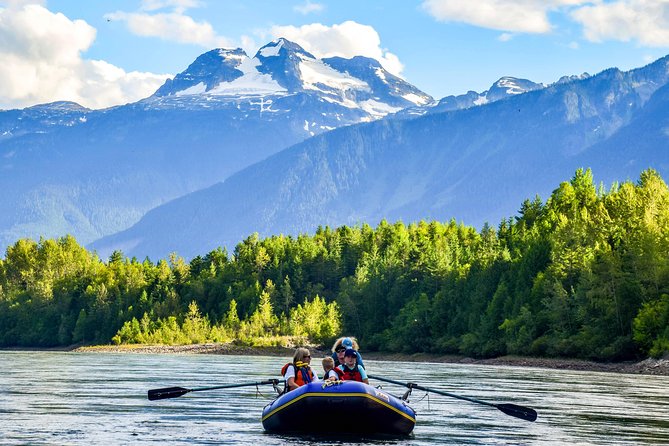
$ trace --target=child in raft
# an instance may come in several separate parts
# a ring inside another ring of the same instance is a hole
[[[342,372],[335,368],[334,361],[332,357],[326,357],[322,359],[322,364],[324,372],[323,380],[337,381],[341,379],[340,374]]]

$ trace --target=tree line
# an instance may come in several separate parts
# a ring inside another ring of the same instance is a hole
[[[490,357],[507,354],[610,360],[622,360],[669,354],[669,189],[658,173],[651,169],[643,172],[637,182],[614,183],[609,189],[594,183],[591,170],[580,170],[558,187],[545,202],[538,198],[524,201],[515,217],[502,220],[496,228],[487,224],[480,230],[455,222],[422,221],[410,224],[382,221],[374,228],[368,225],[318,228],[313,235],[259,237],[256,233],[239,243],[231,254],[220,248],[187,262],[175,254],[160,261],[129,259],[117,251],[104,261],[82,247],[71,236],[37,241],[23,239],[8,248],[0,264],[0,346],[44,347],[104,343],[181,343],[234,341],[250,345],[281,345],[293,340],[326,344],[342,332],[356,334],[365,350],[462,354],[477,357]]]

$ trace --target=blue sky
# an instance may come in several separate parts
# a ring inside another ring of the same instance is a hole
[[[561,75],[596,73],[612,66],[627,70],[644,65],[669,53],[669,0],[247,0],[0,0],[0,109],[18,108],[59,100],[71,100],[94,109],[136,101],[153,93],[168,78],[184,70],[198,55],[217,47],[242,47],[252,56],[261,46],[278,37],[287,37],[319,57],[365,55],[379,59],[387,68],[437,99],[471,90],[482,92],[502,76],[513,76],[545,83],[555,82]]]

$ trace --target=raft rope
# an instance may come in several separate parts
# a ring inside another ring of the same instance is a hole
[[[274,399],[277,397],[271,396],[267,396],[260,392],[258,385],[256,385],[256,391],[255,396],[256,398],[261,397],[265,399]],[[273,383],[273,389],[280,395],[282,394],[282,390],[278,387],[277,383]]]
[[[426,397],[427,399],[427,409],[429,412],[430,408],[430,403],[429,392],[426,392],[419,400],[415,400],[411,402],[416,403],[423,401]],[[408,399],[407,402],[409,402]]]
[[[267,396],[261,393],[258,387],[256,385],[256,392],[255,396],[256,398],[260,397],[266,399],[273,399],[273,397]]]
[[[402,397],[402,401],[409,402],[409,398],[412,394],[412,391],[413,387],[411,386],[405,393]],[[418,400],[413,402],[420,402],[424,400],[427,396],[428,410],[430,410],[430,406],[429,405],[430,402],[429,397],[429,392],[426,392],[423,396],[423,397]]]

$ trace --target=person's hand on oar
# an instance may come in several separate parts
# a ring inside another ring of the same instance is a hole
[[[381,377],[368,375],[369,378],[408,387],[410,389],[416,389],[428,392],[432,392],[438,394],[489,406],[494,407],[508,415],[533,422],[537,419],[537,412],[533,409],[526,407],[508,403],[500,404],[491,403],[438,390],[424,387],[411,382],[405,383]]]
[[[229,388],[264,385],[269,384],[276,386],[279,382],[284,382],[277,379],[270,379],[259,382],[254,382],[233,384],[209,387],[195,388],[190,389],[181,387],[172,387],[157,389],[152,389],[148,391],[148,400],[157,400],[175,398],[185,395],[186,393],[193,392]]]

